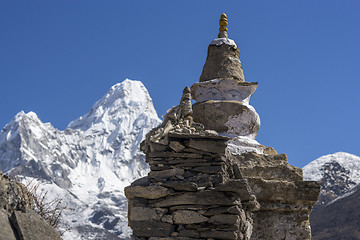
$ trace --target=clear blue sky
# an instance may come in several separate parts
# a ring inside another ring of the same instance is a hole
[[[183,88],[198,81],[206,56],[208,44],[217,36],[219,15],[224,11],[228,16],[229,37],[235,40],[238,44],[246,81],[259,83],[259,87],[252,98],[251,103],[260,115],[262,123],[257,140],[261,143],[288,154],[290,164],[301,167],[322,155],[342,151],[360,155],[360,82],[360,1],[355,0],[339,1],[310,0],[296,1],[238,1],[130,1],[110,0],[102,1],[80,0],[36,1],[1,0],[0,5],[0,129],[21,110],[36,112],[43,122],[50,122],[58,129],[64,129],[70,121],[88,112],[92,105],[105,94],[112,85],[127,78],[142,81],[149,91],[159,115],[164,115],[169,108],[178,104]]]

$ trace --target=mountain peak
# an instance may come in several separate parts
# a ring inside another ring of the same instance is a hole
[[[29,180],[42,181],[41,185],[49,194],[50,198],[62,197],[65,203],[71,205],[75,212],[64,213],[63,228],[67,228],[71,225],[72,229],[64,234],[64,239],[79,239],[81,235],[89,235],[100,232],[117,239],[116,235],[122,237],[130,236],[130,230],[127,226],[126,220],[126,205],[123,188],[135,179],[144,176],[149,170],[144,154],[140,151],[139,146],[146,133],[161,123],[154,108],[148,92],[141,82],[127,79],[122,82],[114,85],[99,101],[94,104],[89,113],[70,123],[68,128],[63,131],[57,130],[49,123],[43,123],[34,112],[19,112],[6,126],[0,133],[0,170],[9,173],[15,173]]]
[[[39,118],[35,112],[31,111],[27,113],[25,113],[22,109],[21,111],[17,113],[11,122],[19,122],[24,119],[30,119],[38,121],[39,119]]]
[[[319,200],[319,204],[326,204],[347,193],[354,187],[358,184],[360,184],[360,157],[355,155],[343,152],[337,152],[337,153],[325,155],[313,161],[304,167],[303,170],[304,180],[311,180],[320,182],[322,187],[320,196]]]
[[[321,170],[323,166],[330,163],[335,162],[351,172],[350,176],[353,181],[359,182],[360,176],[360,157],[349,153],[343,152],[335,152],[337,153],[325,155],[315,160],[308,164],[303,168],[304,178],[310,180],[320,181],[323,176],[323,172]]]
[[[121,119],[136,117],[144,113],[148,115],[156,115],[157,119],[157,114],[153,106],[152,100],[147,90],[142,82],[128,79],[114,85],[113,85],[107,93],[100,100],[95,103],[89,112],[69,124],[67,128],[86,130],[97,124],[102,124],[106,130],[110,131],[114,129]]]

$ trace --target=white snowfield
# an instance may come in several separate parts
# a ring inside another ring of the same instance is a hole
[[[129,236],[131,230],[127,225],[127,202],[124,196],[124,188],[137,178],[144,176],[149,170],[144,154],[139,150],[139,146],[148,131],[157,126],[161,122],[153,106],[152,100],[143,84],[139,81],[126,80],[114,85],[104,97],[94,104],[89,113],[70,123],[64,131],[57,130],[49,123],[42,123],[35,113],[31,112],[27,113],[21,112],[16,115],[13,120],[6,125],[0,134],[0,169],[6,173],[14,172],[26,177],[24,181],[28,182],[34,179],[42,182],[41,187],[48,192],[48,198],[64,197],[67,204],[76,210],[64,212],[63,221],[61,225],[63,229],[70,227],[72,228],[63,235],[64,240],[83,239],[117,239],[116,236],[123,238]]]

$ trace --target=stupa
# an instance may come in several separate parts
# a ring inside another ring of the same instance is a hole
[[[259,116],[253,107],[249,105],[250,98],[257,88],[258,82],[245,82],[243,71],[239,55],[239,49],[234,41],[227,37],[227,16],[223,13],[220,19],[220,27],[218,37],[211,42],[208,48],[207,58],[200,78],[200,82],[194,84],[191,88],[193,98],[197,102],[193,105],[194,113],[194,121],[201,123],[208,129],[213,129],[221,134],[225,134],[231,136],[243,136],[255,139],[260,126],[260,120]]]
[[[260,126],[260,119],[254,108],[248,103],[258,84],[245,81],[236,43],[227,36],[227,16],[221,14],[219,36],[210,43],[208,54],[199,82],[193,84],[192,88],[185,87],[179,104],[168,111],[162,124],[149,132],[141,145],[141,149],[145,154],[151,170],[147,176],[137,180],[125,189],[125,194],[129,201],[128,208],[129,225],[133,231],[132,239],[154,240],[230,239],[229,240],[311,239],[311,231],[309,221],[309,215],[319,195],[320,186],[317,182],[303,181],[302,170],[288,164],[286,154],[278,154],[275,149],[261,145],[255,139]],[[195,99],[197,103],[191,104],[191,98]]]

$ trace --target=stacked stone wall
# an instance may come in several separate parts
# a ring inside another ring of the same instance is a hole
[[[154,240],[159,238],[176,239],[250,239],[252,231],[252,212],[257,210],[259,206],[254,195],[251,195],[250,189],[246,180],[242,178],[237,165],[232,163],[226,155],[226,142],[228,138],[216,136],[199,136],[184,134],[169,133],[167,145],[152,143],[147,147],[147,161],[150,165],[151,171],[147,177],[138,180],[125,189],[125,193],[129,201],[129,225],[133,230],[133,238],[148,239]]]

